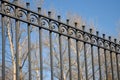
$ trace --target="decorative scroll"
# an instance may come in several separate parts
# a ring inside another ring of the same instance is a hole
[[[84,33],[80,31],[77,31],[76,33],[76,37],[79,39],[83,39],[83,35]]]
[[[31,13],[30,16],[30,22],[36,24],[38,24],[38,16],[35,14]]]
[[[27,20],[27,12],[24,10],[23,9],[19,9],[18,12],[17,17],[24,20]]]
[[[76,37],[75,36],[75,34],[76,30],[72,28],[69,28],[68,31],[68,35]]]
[[[10,4],[5,4],[3,10],[4,8],[4,13],[12,16],[15,16],[15,10],[14,6],[8,5]]]
[[[50,28],[53,30],[58,31],[58,26],[59,26],[57,22],[53,21],[51,21],[50,24]]]
[[[115,51],[115,44],[111,43],[111,44],[110,46],[111,50]]]
[[[84,33],[84,39],[86,42],[90,42],[90,35],[86,33]]]
[[[40,20],[40,24],[42,24],[40,26],[49,28],[49,20],[46,18],[42,17]]]
[[[104,41],[104,47],[108,49],[110,48],[109,43],[108,41]]]
[[[120,53],[120,46],[116,46],[116,51]]]
[[[104,42],[103,44],[104,40],[102,39],[98,39],[98,46],[104,47]]]
[[[91,43],[93,44],[97,44],[97,37],[93,36],[91,36]]]
[[[60,27],[60,32],[65,34],[69,33],[67,31],[67,26],[61,24]]]

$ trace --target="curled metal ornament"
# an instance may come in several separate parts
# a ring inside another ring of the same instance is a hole
[[[79,31],[76,32],[76,37],[79,38],[83,39],[83,32]]]
[[[116,51],[119,52],[120,52],[120,46],[116,46]]]
[[[9,14],[10,15],[15,16],[15,10],[13,6],[7,4],[4,6],[4,10],[5,14]]]
[[[103,47],[103,40],[102,39],[98,39],[98,45]]]
[[[50,24],[50,26],[52,30],[56,30],[57,29],[58,31],[58,23],[54,21],[51,21]]]
[[[112,48],[110,49],[115,51],[115,44],[111,43],[110,47]]]
[[[104,47],[106,48],[110,48],[109,44],[111,44],[107,41],[104,42]]]
[[[72,36],[75,34],[75,29],[69,28],[68,30],[68,34]]]
[[[48,27],[49,23],[48,19],[42,17],[40,20],[40,23],[42,27],[47,27],[48,29],[49,25]]]
[[[90,42],[90,36],[89,35],[85,33],[84,36],[84,40],[88,42]]]
[[[44,21],[41,22],[42,26],[45,26],[46,22]]]
[[[38,24],[38,16],[34,14],[30,14],[30,22],[36,24]]]
[[[18,12],[17,17],[23,19],[27,19],[27,14],[24,10],[20,9],[22,10],[18,10]]]
[[[63,25],[61,25],[60,28],[60,32],[63,33],[67,33],[67,26]]]
[[[94,44],[98,43],[97,42],[97,38],[94,36],[91,37],[91,42]]]

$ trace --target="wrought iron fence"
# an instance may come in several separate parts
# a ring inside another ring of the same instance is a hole
[[[31,72],[33,71],[33,63],[35,63],[32,58],[35,53],[31,48],[32,45],[35,41],[33,37],[37,35],[38,41],[38,49],[39,57],[37,60],[39,59],[38,63],[39,65],[37,70],[39,71],[38,76],[40,80],[44,80],[44,74],[49,74],[49,76],[45,76],[47,80],[120,80],[120,45],[115,38],[112,42],[110,35],[108,39],[107,40],[104,33],[102,38],[101,36],[100,38],[98,30],[95,35],[92,30],[91,28],[89,33],[85,31],[85,26],[82,26],[82,30],[77,28],[77,24],[76,22],[74,26],[69,26],[69,20],[67,20],[66,24],[61,22],[60,16],[58,16],[58,20],[52,19],[51,16],[51,12],[48,12],[48,16],[45,16],[41,14],[41,8],[38,8],[38,12],[35,12],[31,10],[30,9],[29,3],[27,3],[27,7],[26,8],[19,6],[17,0],[14,0],[14,3],[9,2],[11,1],[5,0],[1,0],[0,14],[1,20],[1,35],[2,33],[1,40],[1,59],[1,67],[2,72],[1,76],[2,80],[10,80],[6,77],[8,72],[6,70],[8,65],[6,56],[10,54],[8,51],[9,50],[6,44],[6,35],[9,36],[7,33],[8,33],[8,29],[10,25],[14,25],[14,34],[15,38],[12,38],[8,40],[13,40],[13,44],[15,53],[14,55],[15,55],[13,59],[15,60],[15,72],[14,76],[15,80],[19,80],[23,79],[23,76],[21,79],[21,74],[20,72],[22,67],[20,64],[20,60],[21,50],[19,49],[20,43],[20,28],[23,27],[27,26],[25,30],[26,30],[27,38],[27,43],[23,45],[27,45],[27,51],[28,49],[27,55],[28,63],[27,61],[28,67],[28,71],[26,70],[28,74],[25,76],[29,78],[24,78],[25,79],[29,80],[38,79],[33,77],[32,77],[35,73]],[[37,30],[38,34],[31,34],[32,30],[30,29],[34,27],[38,29]],[[49,73],[44,70],[45,69],[45,62],[49,67]],[[45,59],[44,58],[47,53],[49,56],[49,58]],[[49,61],[48,65],[45,60]],[[56,44],[54,41],[56,38]],[[12,75],[13,71],[11,71]],[[47,47],[43,46],[46,45]],[[58,63],[54,62],[57,61]],[[13,77],[11,78],[10,79],[13,79]],[[66,47],[65,49],[63,48]],[[25,64],[24,62],[23,65]]]

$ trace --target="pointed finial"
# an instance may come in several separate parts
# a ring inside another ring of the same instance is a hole
[[[111,36],[108,37],[111,42]]]
[[[103,34],[103,38],[105,38],[105,34]]]
[[[38,7],[38,12],[40,15],[41,11],[41,7]]]
[[[69,19],[68,20],[67,18],[66,23],[69,24]]]
[[[85,30],[85,26],[83,24],[82,29],[84,32]]]
[[[89,29],[90,33],[92,33],[92,28]]]
[[[26,5],[27,9],[30,9],[30,3],[28,2],[26,2]]]
[[[58,21],[61,21],[61,17],[62,16],[58,15]]]
[[[76,21],[74,24],[77,29],[77,27],[78,23]]]
[[[117,39],[114,39],[115,44],[117,41]]]
[[[99,31],[96,31],[96,35],[99,36]]]
[[[51,11],[48,11],[48,17],[52,18],[51,17]]]

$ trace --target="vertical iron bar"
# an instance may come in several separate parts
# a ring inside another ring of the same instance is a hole
[[[4,18],[3,14],[1,19],[2,23],[2,79],[5,80],[5,29],[4,22]],[[2,6],[2,13],[4,9],[3,10],[4,6],[4,2],[1,2]]]
[[[84,41],[84,58],[85,64],[85,68],[86,80],[88,80],[88,76],[87,65],[87,60],[86,55],[87,57],[86,52],[86,43]]]
[[[51,71],[51,80],[53,80],[53,52],[52,47],[53,49],[52,40],[52,31],[49,31],[49,35],[50,45],[50,59]],[[49,20],[49,27],[51,30],[51,20]],[[51,12],[48,12],[48,15],[51,19]]]
[[[63,77],[63,65],[62,52],[62,42],[61,44],[62,40],[61,34],[59,34],[59,45],[60,57],[60,66],[61,78],[60,80],[64,80]],[[59,32],[61,32],[60,23],[59,25]],[[60,16],[58,16],[58,21],[60,21]]]
[[[117,68],[117,72],[118,80],[120,80],[120,76],[119,71],[120,70],[119,67],[118,57],[118,53],[116,53],[116,60]]]
[[[68,39],[68,50],[69,62],[69,70],[70,74],[69,77],[70,75],[70,80],[72,80],[72,76],[71,69],[71,57],[70,48],[71,42],[69,36]]]
[[[39,47],[40,59],[40,80],[43,80],[43,65],[42,52],[42,30],[39,26]],[[40,22],[40,16],[39,16],[38,20],[38,24],[41,26],[42,26]],[[41,8],[38,8],[38,12],[40,15],[41,10]]]
[[[71,69],[71,50],[70,45],[71,47],[71,40],[69,36],[68,38],[68,51],[69,63],[69,73],[70,71],[69,76],[70,80],[72,80],[72,76]],[[69,20],[67,18],[67,24],[69,24]],[[69,35],[69,30],[68,28],[68,33],[67,34]]]
[[[114,76],[113,65],[112,52],[113,51],[110,51],[110,56],[111,68],[112,76],[112,80],[114,80]],[[111,42],[111,37],[109,35],[109,39]],[[109,45],[111,50],[111,44],[111,43]]]
[[[60,33],[59,36],[59,44],[60,56],[60,63],[61,75],[61,80],[63,80],[63,63],[62,60],[63,62],[62,58],[62,54],[61,41],[62,41],[61,38],[62,40]]]
[[[16,80],[20,80],[19,71],[19,20],[16,19],[15,22],[15,26],[16,24],[15,28],[16,32],[15,31],[16,41]],[[15,7],[15,13],[16,15],[14,16],[18,17],[18,9],[19,8]],[[18,4],[18,0],[15,0],[15,4]]]
[[[43,80],[43,65],[42,52],[42,30],[43,29],[39,28],[39,44],[40,56],[40,79]]]
[[[5,80],[5,34],[4,21],[4,16],[2,14],[2,79]]]
[[[92,68],[93,76],[93,80],[95,80],[94,68],[94,61],[93,50],[93,45],[91,45],[91,50],[92,62]]]
[[[106,76],[106,80],[108,80],[107,68],[107,58],[106,53],[106,49],[104,49],[104,53],[105,59],[105,70]]]
[[[28,36],[28,62],[29,74],[29,80],[32,80],[31,69],[31,41],[30,28],[30,24],[27,24],[27,28]],[[27,12],[27,20],[30,21],[30,14],[31,13]],[[29,3],[26,3],[27,9],[29,9],[30,5]]]
[[[78,46],[79,43],[77,39],[76,41],[76,48],[77,58],[77,62],[78,74],[78,80],[81,80],[80,70],[80,66],[79,55],[79,44]],[[75,27],[77,27],[77,23],[75,23]],[[76,36],[77,38],[77,34],[76,32]]]
[[[28,24],[28,29],[27,27],[28,33],[28,59],[29,71],[29,80],[31,80],[32,76],[31,78],[31,42],[30,29],[30,24]]]
[[[99,76],[100,80],[102,80],[101,67],[101,61],[100,52],[99,43],[99,39],[97,37],[97,41],[98,49],[97,47],[98,51],[98,58],[99,70]],[[97,30],[96,35],[99,36],[99,32]]]
[[[86,56],[87,58],[86,51],[87,51],[86,48],[86,42],[82,43],[84,44],[84,58],[85,64],[85,68],[86,80],[88,80],[88,75],[87,64],[87,60]],[[82,26],[84,32],[85,29],[85,26]],[[85,40],[85,34],[83,34],[84,38]]]
[[[112,53],[110,50],[110,61],[111,59],[110,63],[111,61],[111,66],[112,76],[112,80],[114,80],[114,76],[113,65]]]
[[[77,62],[78,74],[78,80],[81,80],[80,69],[80,65],[79,56],[79,52],[78,45],[79,47],[78,43],[79,44],[78,40],[76,40],[76,45],[77,57]]]
[[[91,52],[92,64],[92,70],[93,76],[93,80],[95,80],[94,67],[94,58],[93,49],[93,45],[91,44]],[[90,33],[92,34],[92,29],[90,29]],[[92,44],[92,35],[91,37],[91,42]]]
[[[105,61],[105,70],[106,76],[106,80],[108,80],[107,67],[107,58],[106,53],[106,49],[104,49],[104,53]],[[103,34],[103,38],[105,38],[105,34]],[[105,40],[103,44],[104,44],[104,48],[105,46]]]
[[[119,72],[119,68],[118,59],[118,54],[119,53],[115,53],[116,57],[116,63],[117,67],[116,65],[117,70],[117,74],[118,80],[120,80]],[[115,45],[115,51],[117,52],[117,45]],[[114,39],[114,43],[116,44],[117,40],[118,39]]]
[[[49,34],[50,32],[49,36],[50,40],[50,57],[51,69],[51,80],[53,80],[53,57],[52,53],[53,55],[52,46],[52,32],[50,30]]]
[[[19,46],[18,48],[19,44],[19,38],[18,40],[19,32],[18,27],[19,23],[17,19],[16,21],[16,25],[15,30],[16,28],[16,34],[15,32],[16,36],[16,80],[19,80],[19,48],[18,50]]]
[[[71,69],[71,56],[70,49],[71,51],[70,47],[71,43],[69,36],[68,39],[68,50],[69,62],[69,70],[70,74],[69,77],[70,75],[70,80],[72,80],[72,76]]]
[[[100,52],[100,48],[98,46],[98,57],[99,69],[99,76],[100,80],[102,80],[101,67],[101,59]]]

